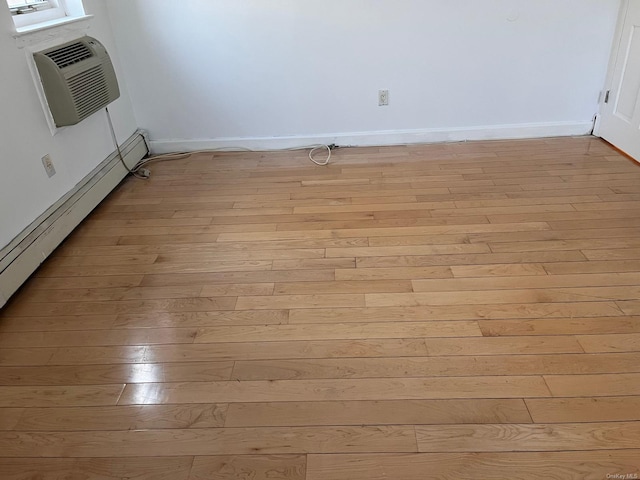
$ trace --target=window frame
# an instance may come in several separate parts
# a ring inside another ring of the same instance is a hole
[[[84,8],[81,0],[45,0],[49,7],[32,12],[20,14],[11,14],[14,24],[17,33],[32,31],[42,28],[47,28],[69,20],[79,19],[85,16]],[[7,2],[7,8],[12,9]]]
[[[6,0],[10,11],[12,15],[25,14],[24,10],[34,9],[30,12],[26,12],[26,14],[35,12],[42,9],[39,7],[50,8],[51,2],[48,0],[19,0],[17,3],[16,0]],[[14,3],[14,5],[10,4]]]

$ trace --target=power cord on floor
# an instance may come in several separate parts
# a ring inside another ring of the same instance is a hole
[[[125,162],[116,136],[111,117],[108,107],[105,107],[108,122],[112,138],[116,148],[118,157],[121,163],[126,170],[131,174],[137,178],[141,179],[145,179],[149,178],[151,172],[147,169],[143,169],[137,166],[131,169],[127,166]]]
[[[310,149],[308,157],[314,163],[321,166],[325,166],[329,164],[334,149],[339,148],[337,145],[333,144],[328,145],[324,144],[317,144],[313,145],[303,146],[282,149],[270,150],[251,149],[243,147],[225,147],[192,151],[163,154],[151,156],[139,162],[138,166],[150,163],[155,161],[170,160],[176,160],[186,158],[191,155],[197,154],[223,152],[249,152],[254,153],[263,152],[296,151]],[[323,160],[318,162],[314,157],[319,150],[326,150],[328,156]],[[150,146],[147,144],[148,151]]]
[[[330,145],[319,145],[311,149],[308,156],[309,156],[310,161],[319,166],[324,166],[328,165],[332,155],[332,150],[336,148],[335,143]],[[322,161],[315,160],[313,156],[316,151],[321,149],[326,149],[327,153],[326,159]]]
[[[295,151],[310,149],[308,156],[310,161],[319,166],[328,166],[332,156],[332,150],[339,148],[337,145],[333,144],[328,145],[324,144],[316,144],[314,145],[295,147],[276,150],[263,150],[251,149],[243,147],[226,147],[200,150],[185,152],[180,152],[156,155],[145,158],[139,162],[131,169],[127,168],[128,171],[139,178],[148,178],[151,172],[143,167],[151,163],[159,161],[180,160],[196,154],[223,152],[249,152],[253,153],[262,152]],[[326,150],[326,157],[322,160],[316,160],[316,153],[322,150]],[[145,135],[141,134],[148,151],[150,151],[150,146]],[[122,155],[119,153],[123,165]]]
[[[131,174],[137,178],[146,179],[150,177],[151,173],[145,166],[153,162],[183,159],[195,154],[208,153],[213,153],[222,151],[231,152],[235,151],[256,152],[299,151],[298,150],[310,149],[308,156],[310,161],[319,166],[327,166],[331,159],[333,150],[339,147],[334,144],[320,144],[288,148],[277,150],[256,150],[243,147],[231,147],[164,154],[148,157],[138,162],[133,168],[129,168],[126,164],[117,139],[108,107],[105,108],[109,127],[119,160],[125,169]],[[326,150],[328,156],[323,160],[316,160],[315,155],[319,150]],[[150,153],[150,146],[145,135],[140,133],[147,148]]]

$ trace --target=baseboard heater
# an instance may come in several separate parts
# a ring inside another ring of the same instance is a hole
[[[128,173],[114,152],[91,172],[75,187],[33,222],[8,245],[0,251],[0,309],[8,300],[42,263],[82,221],[125,177]],[[143,131],[137,131],[120,147],[126,165],[131,168],[148,153]]]

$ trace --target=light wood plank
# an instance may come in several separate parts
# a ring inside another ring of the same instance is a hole
[[[607,334],[640,333],[640,317],[604,317],[600,318],[578,318],[531,320],[482,320],[478,322],[484,336],[509,336],[532,335],[575,335],[579,334],[588,335]],[[580,340],[586,337],[579,336],[578,340],[585,351],[590,352],[588,337],[584,343]]]
[[[421,235],[409,236],[387,237],[373,237],[369,239],[368,246],[373,247],[399,246],[416,245],[459,244],[469,243],[469,236],[464,234],[459,234],[455,235]]]
[[[93,431],[159,429],[215,428],[224,426],[228,406],[224,404],[193,404],[188,405],[121,406],[30,408],[20,416],[12,430],[29,431]]]
[[[473,277],[490,277],[495,276],[499,277],[512,276],[539,275],[548,275],[542,264],[533,263],[525,263],[521,264],[509,264],[467,265],[451,266],[451,271],[454,277],[458,278]]]
[[[548,222],[553,221],[591,220],[591,224],[597,223],[601,220],[605,220],[613,218],[623,219],[634,218],[638,215],[635,211],[616,210],[611,211],[593,212],[579,212],[575,211],[555,212],[507,214],[502,214],[490,215],[487,217],[492,224],[499,224],[503,223],[510,224],[515,222],[519,223],[524,222],[524,223],[544,221]],[[553,184],[557,188],[561,186]],[[553,185],[549,184],[544,187]]]
[[[640,450],[619,450],[613,451],[543,452],[457,453],[388,454],[326,455],[308,455],[307,480],[389,480],[391,471],[394,478],[400,478],[404,480],[425,480],[425,471],[433,478],[445,480],[466,480],[511,478],[525,480],[536,480],[541,478],[571,480],[598,480],[613,472],[636,473],[640,468]]]
[[[419,450],[423,452],[480,452],[503,451],[570,451],[634,449],[640,440],[640,422],[533,424],[490,425],[486,424],[473,425],[417,426],[416,428]]]
[[[143,285],[148,286],[189,285],[196,283],[207,285],[212,284],[245,283],[267,283],[293,281],[326,281],[334,279],[334,269],[322,268],[308,270],[304,269],[300,270],[290,268],[285,270],[251,271],[181,273],[177,273],[169,275],[157,274],[144,275]],[[278,264],[277,269],[282,265]],[[345,267],[346,263],[341,266]]]
[[[570,212],[574,211],[574,207],[569,204],[560,204],[558,205],[522,205],[498,207],[461,208],[444,208],[431,210],[431,214],[435,217],[439,216],[462,215],[501,215],[534,214],[552,212]],[[524,182],[526,179],[519,179]],[[497,185],[498,180],[495,180]]]
[[[475,376],[569,374],[626,373],[640,372],[640,353],[582,354],[552,354],[547,353],[523,355],[519,354],[507,355],[467,355],[432,357],[338,358],[275,360],[266,360],[236,361],[231,378],[241,380],[259,380],[333,378],[361,378],[457,376]]]
[[[544,318],[598,317],[621,316],[625,315],[615,302],[562,302],[552,303],[469,305],[446,305],[346,308],[290,309],[289,323],[328,323],[408,321],[485,319]]]
[[[0,386],[0,407],[34,407],[57,406],[80,406],[103,405],[115,405],[125,386],[121,385],[79,386],[52,386],[44,387]]]
[[[583,349],[576,339],[570,336],[525,336],[521,337],[485,337],[475,338],[469,337],[455,338],[429,338],[425,339],[427,350],[431,356],[457,355],[510,354],[508,355],[520,354],[581,353]]]
[[[102,315],[100,316],[81,316],[83,317],[69,316],[39,317],[3,317],[0,321],[0,332],[12,332],[45,331],[84,330],[106,330],[113,326],[117,315]]]
[[[93,289],[98,288],[131,287],[140,286],[144,275],[125,275],[123,276],[102,276],[88,277],[90,276],[78,277],[48,278],[44,277],[36,278],[32,278],[26,287],[30,289],[39,290],[85,288]]]
[[[95,256],[87,256],[77,257],[73,256],[57,257],[52,259],[47,264],[47,268],[58,266],[93,266],[116,265],[148,265],[152,264],[157,260],[158,255],[112,255],[107,257]]]
[[[379,247],[330,248],[326,248],[326,256],[330,258],[333,257],[380,257],[410,255],[445,255],[460,254],[483,253],[489,253],[490,249],[487,245],[479,244],[462,244],[454,245],[429,245],[407,246]]]
[[[545,380],[554,397],[586,397],[605,396],[628,395],[640,395],[640,374],[636,373],[619,373],[617,374],[585,375],[583,376],[557,376],[553,375],[545,376]]]
[[[101,275],[110,275],[119,276],[127,274],[138,274],[143,275],[203,273],[246,272],[252,272],[258,270],[271,270],[272,261],[268,260],[239,260],[237,261],[210,261],[205,263],[199,262],[181,264],[164,262],[159,262],[149,265],[119,265],[95,267],[94,266],[49,268],[45,265],[36,274],[42,277],[79,277]]]
[[[447,266],[437,266],[433,267],[404,267],[372,268],[337,268],[335,271],[335,281],[356,281],[379,280],[409,280],[415,278],[450,278],[452,275],[452,268]],[[352,266],[355,267],[355,258]]]
[[[6,308],[6,314],[13,316],[81,316],[99,314],[99,315],[130,314],[156,312],[160,313],[168,311],[185,312],[196,312],[216,310],[233,310],[236,303],[236,297],[208,297],[205,298],[165,299],[90,302],[44,303],[12,304]]]
[[[225,284],[205,285],[199,294],[204,297],[223,296],[238,296],[242,295],[246,296],[265,295],[269,295],[273,294],[274,288],[274,283],[251,283],[247,284]]]
[[[368,246],[368,240],[365,236],[341,239],[334,238],[320,239],[306,239],[258,242],[254,246],[254,242],[241,243],[203,243],[181,244],[135,245],[122,245],[66,248],[62,246],[60,251],[56,250],[56,254],[64,257],[69,256],[102,256],[125,255],[143,255],[156,254],[162,259],[164,255],[175,254],[189,254],[200,253],[204,255],[217,255],[222,256],[227,253],[251,252],[254,247],[263,250],[312,249],[322,249],[328,247]]]
[[[551,220],[547,222],[550,227],[555,230],[571,230],[596,229],[610,229],[636,227],[640,226],[640,220],[636,218],[602,218],[596,224],[591,220],[573,219]]]
[[[40,385],[45,386],[60,385],[101,385],[133,383],[142,383],[158,381],[207,381],[226,380],[230,379],[234,363],[229,361],[225,362],[158,363],[139,363],[80,365],[4,366],[0,367],[0,385],[15,386],[19,385],[28,386]]]
[[[497,243],[490,243],[491,250],[496,253],[515,252],[560,250],[583,250],[587,258],[595,260],[609,259],[611,254],[603,258],[604,252],[591,252],[591,250],[612,249],[619,249],[624,250],[630,256],[627,258],[634,258],[633,254],[637,249],[640,244],[639,240],[635,238],[608,238],[604,239],[592,238],[587,239],[575,240],[558,240],[528,241]]]
[[[189,480],[270,480],[274,479],[289,480],[306,480],[306,455],[237,455],[235,456],[222,456],[196,457],[190,472]]]
[[[289,317],[289,310],[281,310],[239,311],[227,311],[183,312],[164,312],[153,314],[119,314],[114,322],[114,328],[172,328],[203,327],[223,325],[254,325],[287,324]]]
[[[0,349],[0,365],[4,366],[23,365],[46,365],[59,350],[56,348],[41,348],[37,349],[29,348],[11,348],[9,349]]]
[[[530,423],[531,419],[524,403],[521,399],[474,399],[470,400],[449,399],[445,400],[356,401],[252,403],[230,403],[225,425],[229,427],[260,426],[352,425],[362,425],[378,423],[393,425],[451,424],[464,423]]]
[[[611,250],[607,249],[602,250],[588,249],[583,250],[584,255],[590,260],[599,261],[621,260],[628,259],[640,259],[640,248],[620,248]]]
[[[270,342],[257,342],[173,345],[133,346],[87,347],[62,347],[48,353],[46,363],[53,365],[89,365],[137,363],[208,362],[213,361],[299,358],[307,356],[314,358],[373,357],[402,356],[423,356],[427,354],[424,339],[367,339],[365,340],[349,340]],[[14,363],[20,365],[37,365],[42,363],[20,357]]]
[[[207,327],[199,329],[194,343],[243,342],[263,342],[284,341],[344,339],[409,338],[482,336],[482,332],[475,321],[459,321],[451,322],[443,321],[441,322],[427,322],[417,323],[407,322],[400,325],[393,323],[382,323],[360,324],[356,323],[340,324],[311,324],[248,326],[237,327],[233,326]]]
[[[357,453],[372,452],[417,452],[414,427],[398,426],[345,426],[341,427],[298,427],[191,429],[109,431],[93,432],[0,432],[0,457],[59,457],[72,450],[76,457],[101,457],[172,456],[195,455],[199,456],[222,455],[281,454],[328,453],[349,452]]]
[[[528,222],[505,225],[480,224],[472,225],[452,225],[417,227],[407,227],[390,229],[386,228],[356,229],[343,229],[335,231],[295,232],[278,232],[248,233],[244,235],[229,233],[219,234],[217,241],[222,242],[272,241],[305,238],[333,238],[370,237],[385,236],[445,234],[496,232],[513,231],[536,231],[549,229],[548,223],[543,222]]]
[[[606,286],[574,288],[541,289],[518,289],[486,290],[450,291],[407,293],[375,293],[365,294],[366,305],[373,307],[396,306],[443,305],[452,304],[489,304],[512,303],[561,302],[634,300],[640,296],[640,286],[628,286],[610,287]]]
[[[612,286],[636,286],[640,280],[640,274],[634,273],[617,273],[613,274],[551,275],[509,276],[503,277],[497,276],[475,278],[429,279],[412,280],[413,292],[434,292],[486,290],[535,289],[582,287],[597,287],[602,288],[603,285]],[[377,293],[372,291],[368,293]]]
[[[20,418],[26,410],[26,408],[17,408],[5,407],[0,409],[0,430],[13,430],[18,423]]]
[[[629,260],[625,261],[594,261],[582,262],[578,261],[550,263],[546,263],[543,265],[546,271],[551,275],[574,274],[591,274],[611,272],[615,273],[632,272],[636,272],[640,271],[640,261],[636,260]]]
[[[640,315],[640,301],[631,300],[629,301],[620,301],[616,302],[619,308],[625,313],[631,315]]]
[[[4,458],[0,465],[0,474],[4,480],[21,480],[28,479],[49,480],[90,478],[94,480],[117,480],[133,478],[141,480],[187,480],[194,458],[190,456],[178,457],[80,458]]]
[[[566,293],[562,290],[537,290],[521,289],[517,290],[506,290],[496,291],[492,290],[456,291],[442,291],[435,293],[399,293],[365,294],[366,307],[420,306],[443,305],[462,305],[511,304],[522,304],[544,302],[557,302],[586,301],[585,297],[579,294]],[[598,300],[607,300],[605,297]]]
[[[320,259],[325,257],[325,249],[314,248],[294,249],[264,249],[254,248],[254,249],[243,251],[229,251],[205,255],[199,252],[164,254],[159,258],[159,261],[170,263],[195,263],[202,261],[216,260],[223,257],[225,261],[235,261],[289,259]]]
[[[619,227],[603,228],[598,225],[599,228],[588,228],[585,224],[585,228],[562,230],[560,224],[552,230],[532,232],[489,233],[473,234],[469,235],[469,241],[473,242],[488,243],[492,244],[503,243],[554,241],[569,241],[593,239],[598,244],[601,239],[634,239],[640,232],[639,227]]]
[[[592,353],[599,352],[612,352],[635,351],[640,351],[640,333],[627,333],[623,334],[597,335],[581,335],[577,337],[580,344],[586,352]]]
[[[444,256],[438,255],[415,255],[357,258],[357,268],[386,267],[421,267],[439,265],[446,266],[467,265],[478,264],[483,265],[501,263],[541,263],[566,262],[582,262],[587,259],[580,251],[554,252],[545,252],[508,253],[496,254],[491,253],[479,254],[453,254]]]
[[[14,332],[0,333],[0,348],[29,347],[89,346],[94,345],[123,345],[192,343],[198,332],[195,328],[171,328],[163,329],[152,329],[101,330],[44,332]]]
[[[626,396],[624,397],[604,397],[572,398],[526,399],[527,407],[535,423],[561,423],[630,421],[640,421],[640,396]]]
[[[598,202],[601,198],[596,195],[591,195],[577,196],[573,195],[571,196],[548,197],[534,198],[527,198],[515,199],[511,198],[501,199],[490,199],[459,201],[455,202],[457,208],[474,208],[525,205],[561,204],[574,204]],[[490,175],[495,178],[496,172]]]
[[[492,398],[499,390],[501,398],[542,397],[551,396],[542,378],[538,376],[506,376],[496,377],[486,376],[484,377],[441,377],[427,378],[379,379],[287,380],[267,381],[193,382],[133,384],[127,385],[118,402],[121,405],[144,405],[203,402],[210,403],[248,402],[351,400],[392,400],[415,399],[460,398]]]
[[[170,299],[185,298],[191,298],[201,296],[202,286],[178,286],[176,287],[146,287],[124,288],[84,289],[85,288],[71,289],[64,289],[49,291],[43,290],[35,291],[30,294],[31,302],[38,303],[89,302],[106,302],[120,300]]]
[[[393,280],[373,280],[351,281],[313,282],[277,283],[274,290],[274,295],[318,294],[361,293],[384,292],[391,292],[400,293],[413,291],[412,282],[397,279]]]
[[[376,203],[364,205],[347,205],[325,206],[306,206],[294,207],[294,214],[310,214],[336,212],[361,212],[397,210],[407,211],[411,209],[420,210],[424,210],[454,208],[455,204],[452,202],[412,202],[410,203],[400,203],[382,204]]]
[[[362,294],[316,294],[306,295],[301,294],[297,295],[282,295],[269,297],[259,296],[239,296],[235,307],[236,310],[253,310],[299,308],[310,308],[363,307],[365,303],[365,296]]]
[[[323,258],[319,259],[286,260],[274,260],[272,266],[272,270],[297,270],[320,269],[351,269],[355,268],[355,258]]]

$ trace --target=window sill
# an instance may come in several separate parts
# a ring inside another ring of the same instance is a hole
[[[17,28],[13,36],[18,46],[23,47],[36,44],[53,38],[62,37],[69,33],[83,33],[94,15],[83,15],[81,16],[60,18],[27,26]]]
[[[16,38],[30,34],[68,24],[87,21],[93,17],[93,15],[82,15],[84,16],[72,17],[65,17],[17,28],[13,38]]]

